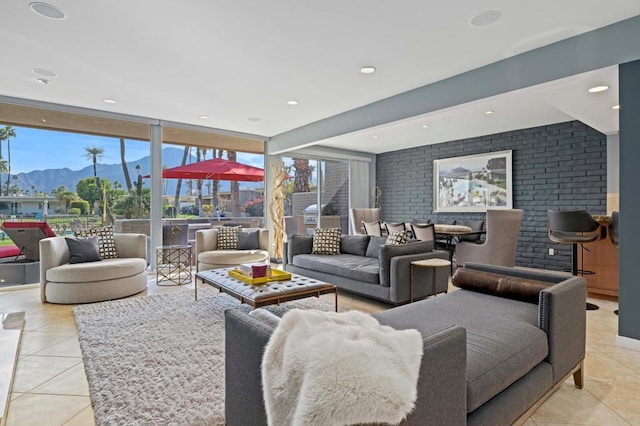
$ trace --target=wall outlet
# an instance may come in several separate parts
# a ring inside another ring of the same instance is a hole
[[[549,255],[553,256],[555,253],[555,252],[554,248],[549,248]]]

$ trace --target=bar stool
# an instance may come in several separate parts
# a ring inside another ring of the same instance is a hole
[[[615,247],[619,247],[619,211],[614,211],[611,216],[611,220],[609,226],[609,233],[611,242]],[[617,309],[613,312],[617,315],[619,314]]]
[[[582,259],[584,259],[584,244],[598,241],[601,237],[601,233],[600,224],[594,220],[590,213],[586,210],[571,210],[563,211],[547,210],[548,224],[548,236],[553,242],[572,245],[572,275],[591,275],[595,272],[582,269],[578,270],[577,255],[577,248],[580,244]],[[596,304],[587,303],[587,310],[593,310],[600,309]],[[582,265],[584,269],[583,261]]]

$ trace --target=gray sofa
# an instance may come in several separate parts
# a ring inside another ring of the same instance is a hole
[[[402,304],[410,301],[410,265],[412,261],[433,258],[448,259],[448,252],[434,250],[434,243],[430,241],[416,241],[401,245],[385,245],[386,238],[363,235],[342,235],[339,255],[312,254],[313,236],[291,235],[286,245],[285,270],[336,285],[340,289],[393,304]],[[425,268],[414,268],[414,299],[419,299],[433,294],[433,271]],[[436,272],[436,293],[446,292],[448,288],[448,268],[439,268]]]
[[[380,323],[399,329],[415,328],[424,336],[424,352],[418,384],[418,396],[414,410],[402,425],[505,425],[524,422],[554,390],[573,374],[576,386],[582,387],[582,365],[585,353],[585,313],[586,289],[584,279],[570,275],[467,263],[464,268],[497,273],[502,275],[544,281],[552,284],[540,292],[536,304],[480,292],[460,289],[446,295],[394,308],[374,315]],[[226,391],[225,412],[227,426],[241,425],[246,426],[267,424],[263,405],[260,367],[263,350],[274,327],[236,309],[226,311],[226,352],[225,357]]]

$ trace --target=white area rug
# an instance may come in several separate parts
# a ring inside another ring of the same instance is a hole
[[[252,309],[247,305],[240,305],[238,301],[213,289],[203,289],[199,294],[199,299],[196,303],[191,292],[184,292],[127,299],[77,306],[74,310],[81,348],[97,425],[224,425],[224,309],[238,307],[246,311]],[[314,297],[268,308],[279,314],[292,308],[333,310],[333,303]]]

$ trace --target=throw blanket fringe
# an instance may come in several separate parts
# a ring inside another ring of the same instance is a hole
[[[285,314],[270,338],[262,360],[262,379],[265,403],[269,425],[276,426],[294,425],[317,426],[381,423],[398,424],[413,410],[417,394],[417,383],[423,350],[422,335],[416,330],[395,330],[390,327],[381,325],[370,315],[357,311],[341,313],[294,309]]]

